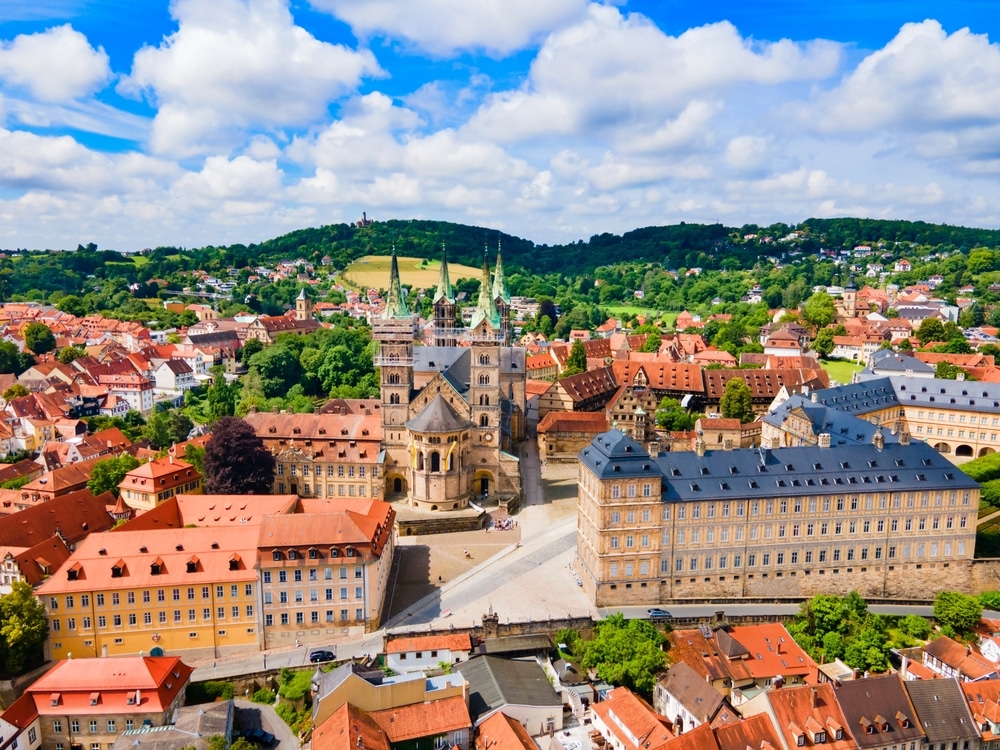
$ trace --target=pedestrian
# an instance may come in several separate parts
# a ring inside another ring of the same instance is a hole
[[[300,643],[298,639],[295,639],[295,646],[298,647],[300,646]]]

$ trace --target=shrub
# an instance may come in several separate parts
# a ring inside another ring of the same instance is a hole
[[[915,615],[906,615],[899,620],[899,628],[904,633],[918,639],[925,640],[929,635],[931,631],[931,626],[926,618]]]
[[[291,703],[297,703],[303,700],[305,696],[309,694],[311,689],[312,673],[311,671],[292,672],[288,670],[287,675],[283,669],[281,678],[281,682],[278,693],[283,699]]]
[[[207,681],[202,683],[190,683],[186,692],[186,700],[188,704],[196,704],[213,702],[221,698],[225,700],[234,698],[234,687],[232,683],[220,681]]]
[[[255,703],[268,705],[273,704],[275,699],[275,692],[266,688],[262,688],[254,693],[251,700]]]

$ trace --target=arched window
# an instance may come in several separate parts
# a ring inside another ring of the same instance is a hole
[[[480,405],[488,406],[490,404],[490,400],[489,395],[483,394],[480,397]]]
[[[454,455],[449,453],[447,464],[447,471],[454,471]]]
[[[400,402],[400,398],[399,394],[392,393],[394,394],[390,394],[389,403],[392,404],[399,404]]]
[[[440,464],[440,457],[439,452],[435,451],[430,454],[430,468],[431,472],[440,472],[441,469]]]
[[[398,385],[400,382],[400,377],[398,373],[393,372],[388,375],[388,383],[392,385]]]
[[[417,453],[417,470],[424,470],[424,457],[423,453]]]
[[[481,415],[480,420],[480,426],[483,427],[488,427],[489,425],[489,419],[488,415],[483,414],[485,415]]]
[[[485,354],[480,354],[479,359],[479,364],[488,366],[490,363],[490,359],[489,355],[484,353]]]
[[[482,372],[479,376],[479,385],[490,385],[490,375]]]

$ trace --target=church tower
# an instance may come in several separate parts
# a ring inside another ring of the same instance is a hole
[[[509,346],[511,342],[511,332],[510,321],[511,299],[505,282],[500,244],[498,239],[498,248],[497,261],[493,280],[492,295],[494,304],[500,316],[500,329],[503,346]]]
[[[295,320],[300,321],[307,320],[312,317],[312,305],[311,301],[306,294],[305,288],[303,287],[295,301]]]
[[[500,375],[502,335],[502,320],[494,301],[488,264],[485,253],[478,302],[470,323],[471,357],[469,390],[472,422],[475,437],[474,448],[482,451],[495,452],[503,437],[501,402],[502,392]],[[479,493],[491,491],[488,477],[482,476],[473,490]]]
[[[407,491],[408,458],[408,439],[405,424],[409,417],[409,406],[413,390],[413,347],[418,334],[418,316],[409,313],[402,291],[396,254],[393,246],[390,271],[390,282],[384,310],[373,322],[373,338],[379,343],[374,364],[379,368],[383,444],[387,452],[385,472],[386,486],[389,493]]]
[[[447,250],[442,242],[442,258],[438,286],[433,299],[434,337],[434,346],[440,346],[453,347],[457,345],[456,332],[456,302],[450,280],[447,259]]]
[[[857,294],[858,290],[854,279],[854,275],[850,274],[849,283],[845,288],[843,294],[843,300],[844,316],[847,318],[854,318],[857,314]]]

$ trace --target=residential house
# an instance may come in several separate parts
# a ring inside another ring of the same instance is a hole
[[[145,750],[215,750],[214,737],[222,737],[228,741],[234,739],[235,702],[231,699],[207,704],[198,704],[180,707],[172,724],[164,725],[153,730],[147,725],[124,730],[109,750],[134,750],[138,743]]]
[[[131,507],[137,510],[148,510],[177,494],[198,494],[202,492],[202,478],[200,473],[189,463],[169,455],[163,458],[151,460],[128,472],[118,486],[122,498]]]
[[[663,719],[643,700],[625,687],[617,687],[609,692],[604,700],[592,706],[593,725],[608,747],[617,750],[662,750],[676,735],[670,731]]]
[[[602,412],[573,412],[551,411],[543,416],[536,429],[539,454],[544,460],[556,460],[575,461],[578,454],[596,435],[609,430],[608,418]]]
[[[367,711],[348,703],[344,703],[320,724],[315,724],[311,737],[311,746],[313,750],[391,750],[389,739],[385,732]]]
[[[500,711],[493,714],[479,726],[475,741],[475,750],[537,750],[537,746],[521,723]]]
[[[966,697],[955,678],[945,679],[927,679],[904,681],[904,687],[920,721],[926,739],[923,747],[956,748],[978,750],[980,746],[980,734]]]
[[[783,750],[793,750],[806,746],[820,746],[834,750],[857,750],[858,745],[855,740],[856,728],[849,725],[838,702],[834,688],[829,682],[816,685],[790,687],[760,693],[739,709],[745,717],[767,714],[776,730]]]
[[[139,653],[158,648],[170,653],[200,658],[258,650],[260,645],[256,534],[236,521],[231,525],[172,528],[158,531],[119,529],[109,534],[92,534],[80,543],[68,560],[35,590],[49,619],[48,654],[53,659]]]
[[[920,720],[898,674],[887,674],[863,679],[846,681],[836,686],[835,695],[859,750],[876,750],[897,745],[902,747],[914,741],[921,748],[925,739]]]
[[[123,730],[130,730],[143,726],[162,726],[173,722],[184,700],[186,688],[193,670],[175,656],[126,656],[107,658],[78,658],[62,660],[27,688],[25,692],[4,714],[13,713],[32,719],[24,746],[53,750],[88,747],[92,750],[109,750]]]
[[[943,635],[931,641],[923,648],[922,664],[934,673],[947,678],[953,677],[963,682],[971,682],[1000,679],[1000,672],[997,665],[988,659],[974,647],[961,644]]]
[[[394,672],[401,673],[441,669],[443,665],[451,665],[467,661],[472,651],[472,646],[469,634],[449,634],[451,635],[418,636],[390,639],[386,646],[386,666]]]
[[[667,718],[672,722],[673,732],[678,735],[703,724],[711,724],[722,709],[729,706],[725,696],[714,688],[705,678],[684,661],[678,661],[671,665],[666,675],[658,680],[653,692],[653,706],[657,714]]]
[[[371,718],[381,727],[392,746],[432,747],[441,750],[470,750],[473,728],[465,696],[454,696],[435,701],[388,708],[370,713]]]
[[[260,528],[258,541],[264,621],[263,636],[266,649],[296,642],[319,643],[351,626],[369,632],[378,628],[383,614],[395,542],[393,525],[396,513],[388,503],[370,498],[303,501],[303,513],[264,516]]]
[[[562,701],[549,682],[545,672],[537,662],[504,659],[492,656],[480,656],[455,666],[455,671],[469,681],[469,709],[477,728],[493,714],[501,711],[520,722],[532,736],[561,730],[563,725]]]
[[[62,565],[71,553],[61,536],[55,535],[29,548],[7,548],[0,559],[0,568],[2,575],[0,582],[0,594],[8,593],[12,590],[13,582],[24,581],[33,587],[37,586]]]
[[[194,371],[187,362],[179,358],[172,358],[163,361],[153,369],[153,377],[155,381],[155,391],[161,394],[172,395],[177,395],[196,387],[197,383],[194,376]]]

